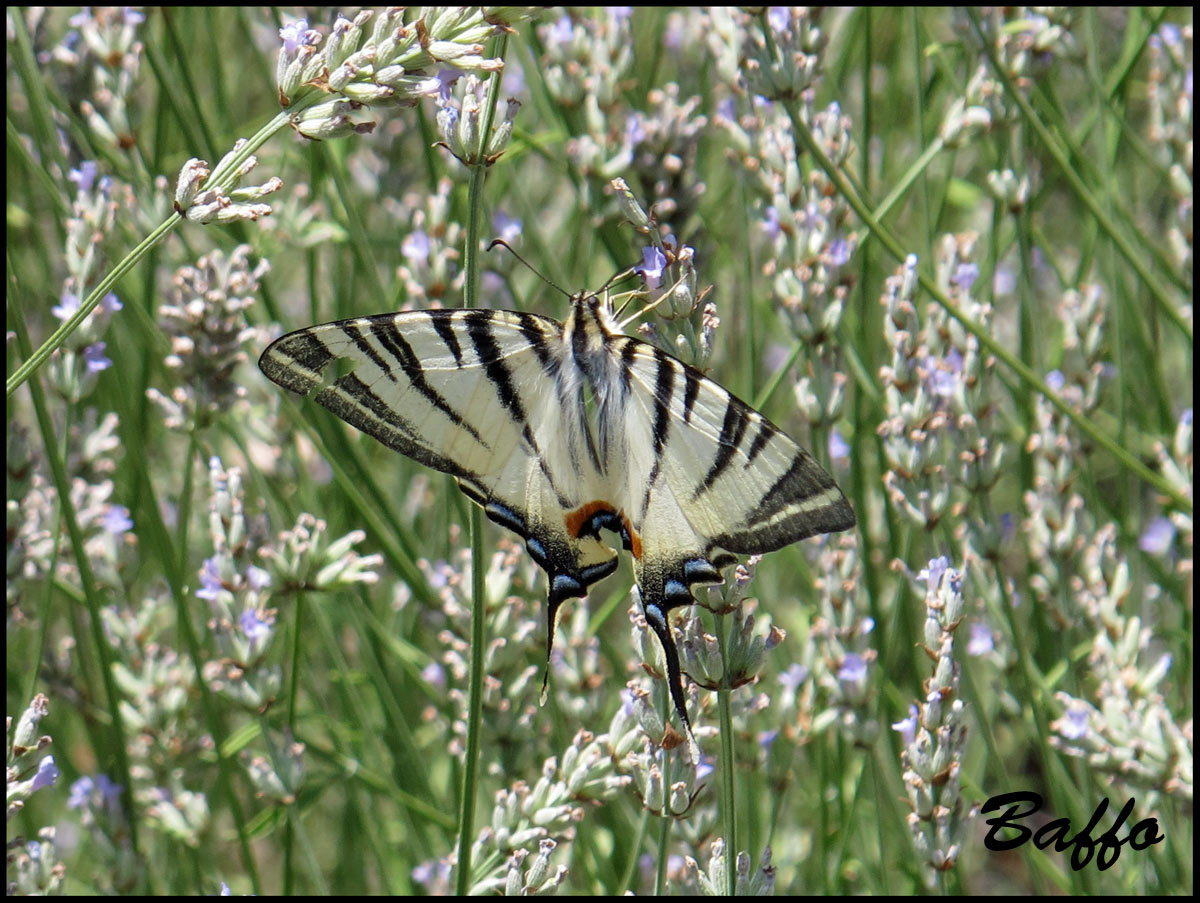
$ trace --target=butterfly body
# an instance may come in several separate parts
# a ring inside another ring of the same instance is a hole
[[[693,602],[691,586],[721,582],[721,569],[735,562],[734,554],[765,553],[815,534],[849,529],[856,519],[833,479],[804,451],[762,415],[695,370],[653,345],[622,334],[598,295],[579,294],[565,323],[525,312],[482,310],[416,311],[346,320],[305,329],[277,339],[263,354],[259,366],[275,383],[312,399],[395,450],[452,476],[492,520],[521,535],[531,556],[549,575],[548,655],[559,605],[615,570],[618,553],[601,538],[601,530],[611,530],[632,555],[645,618],[663,645],[673,703],[691,738],[677,654],[667,619],[670,609]]]

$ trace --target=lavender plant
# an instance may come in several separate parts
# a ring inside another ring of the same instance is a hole
[[[1185,893],[1192,891],[1192,30],[1190,10],[566,9],[493,7],[264,14],[248,9],[9,9],[8,643],[10,892],[155,893],[726,893],[1096,892]],[[543,706],[545,578],[507,533],[480,528],[449,481],[358,438],[319,411],[287,401],[252,365],[272,335],[313,323],[409,307],[504,306],[562,318],[565,303],[490,240],[498,235],[563,288],[595,287],[636,263],[633,329],[724,383],[809,447],[851,495],[860,529],[745,562],[676,625],[702,760],[673,747],[658,647],[639,622],[626,569],[563,608]],[[1154,818],[1166,840],[1143,851],[1125,846],[1112,870],[1072,869],[1069,852],[1025,844],[1002,859],[985,845],[987,798],[1019,789],[1045,797],[1037,825],[1065,817],[1077,833],[1107,797],[1098,836],[1130,798],[1133,820]]]

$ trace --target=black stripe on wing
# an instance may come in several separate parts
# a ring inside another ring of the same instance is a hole
[[[455,361],[456,366],[460,369],[464,366],[464,359],[462,349],[458,339],[458,335],[453,326],[454,311],[450,310],[428,311],[429,319],[436,334],[442,339],[443,343],[450,352]]]
[[[548,344],[552,342],[562,342],[562,327],[556,322],[522,312],[514,312],[520,331],[528,341],[539,361],[544,372],[552,379],[556,378],[560,369],[559,359],[552,354]]]
[[[747,521],[750,534],[756,537],[757,543],[751,553],[769,551],[814,535],[843,531],[855,526],[856,518],[852,508],[830,475],[803,449],[798,449],[789,467],[764,494],[761,502],[752,512]],[[729,544],[722,539],[738,542],[732,538],[719,538],[717,542],[733,551],[742,551],[746,543]]]
[[[654,390],[654,418],[652,430],[655,457],[660,459],[667,442],[671,419],[671,403],[673,399],[676,371],[682,364],[659,349],[651,345],[657,366]]]
[[[394,324],[356,320],[343,325],[342,330],[363,356],[371,360],[393,384],[401,385],[397,375],[387,361],[378,355],[369,337],[373,336],[397,364],[413,388],[427,401],[457,426],[466,432],[481,445],[485,447],[489,445],[472,425],[466,422],[458,411],[435,389],[427,381],[420,359],[411,346]],[[364,322],[368,322],[368,328],[365,332],[362,328]]]
[[[704,377],[695,368],[684,366],[685,388],[685,393],[683,409],[683,419],[685,423],[690,425],[692,412]]]
[[[732,462],[747,428],[749,417],[747,411],[736,404],[730,399],[726,406],[725,413],[718,440],[718,450],[713,462],[708,471],[696,488],[693,495],[693,502],[712,487],[718,478]]]
[[[466,325],[467,334],[473,345],[478,361],[492,385],[502,406],[507,410],[513,423],[519,425],[523,442],[538,464],[540,470],[562,507],[570,506],[569,496],[559,485],[559,476],[553,473],[530,427],[529,417],[502,349],[494,334],[493,321],[495,317],[493,312],[481,309],[466,311],[462,318]],[[545,347],[546,337],[539,330],[530,341],[535,353],[543,363],[543,370],[548,368],[549,353]],[[536,396],[532,400],[537,402],[546,400]]]
[[[749,467],[767,445],[780,432],[769,420],[760,417],[758,421],[758,430],[747,454],[747,460],[744,466]]]
[[[321,373],[328,364],[335,360],[335,356],[313,330],[307,329],[288,334],[274,341],[262,354],[259,361],[259,367],[273,382],[299,395],[307,395],[310,390],[319,383]]]
[[[314,401],[326,408],[341,419],[393,449],[425,465],[457,477],[471,477],[470,472],[427,446],[412,422],[398,413],[352,372],[339,378],[334,385],[323,389],[312,397]]]
[[[524,424],[525,432],[528,437],[528,416],[512,380],[512,376],[494,334],[491,312],[484,310],[471,310],[464,317],[468,336],[474,346],[478,360],[495,389],[501,404],[507,409],[512,420]],[[529,436],[531,447],[536,447]]]

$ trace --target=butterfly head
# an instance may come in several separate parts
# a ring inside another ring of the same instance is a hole
[[[609,336],[622,332],[613,315],[606,293],[599,294],[586,292],[581,292],[571,297],[571,312],[564,325],[564,335],[576,355],[600,352]]]

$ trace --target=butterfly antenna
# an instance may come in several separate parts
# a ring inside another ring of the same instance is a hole
[[[615,283],[628,277],[636,272],[637,267],[633,266],[616,273],[605,282],[598,291],[598,293],[606,291]]]
[[[501,246],[508,250],[511,254],[536,276],[545,283],[566,297],[571,298],[570,293],[564,290],[534,267],[517,252],[503,239],[496,238],[490,243],[487,249],[489,251],[497,246]]]

